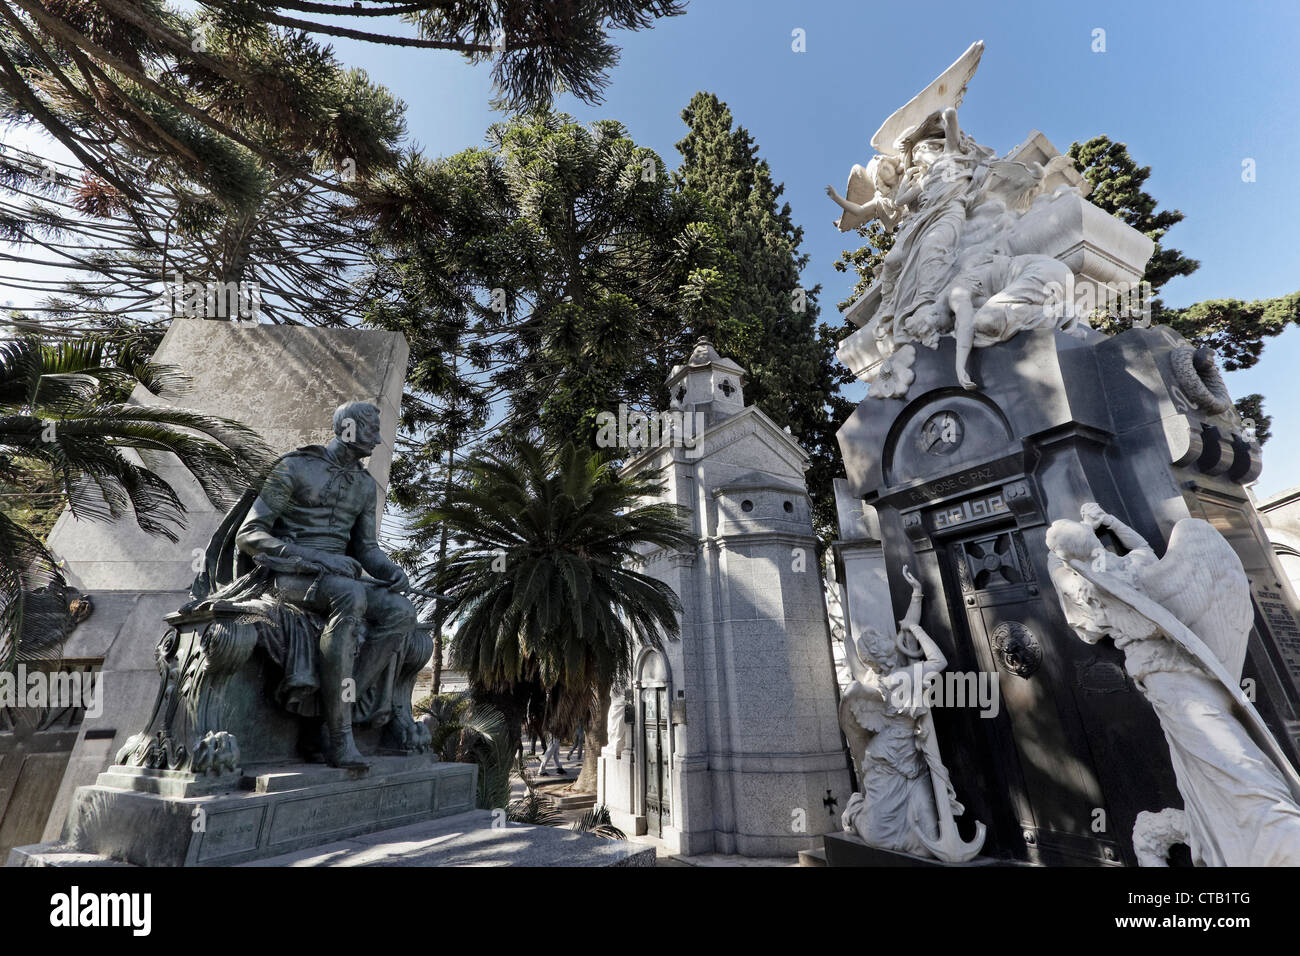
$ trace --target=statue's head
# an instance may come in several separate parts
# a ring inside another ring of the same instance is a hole
[[[897,652],[894,641],[887,637],[874,627],[867,626],[856,640],[856,649],[860,660],[866,665],[885,671],[892,670],[897,663]]]
[[[873,157],[866,168],[865,173],[872,181],[878,191],[882,189],[891,190],[897,186],[901,180],[904,171],[901,160],[895,157],[884,155],[878,155]]]
[[[338,407],[333,416],[333,424],[334,432],[338,440],[359,456],[368,457],[381,440],[380,413],[375,405],[365,402],[348,402]]]
[[[1052,523],[1046,534],[1046,543],[1049,549],[1063,560],[1090,560],[1102,546],[1093,528],[1082,522],[1065,519],[1060,519]]]

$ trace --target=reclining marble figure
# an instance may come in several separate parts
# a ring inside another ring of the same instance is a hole
[[[193,600],[167,619],[173,626],[158,647],[163,681],[150,725],[122,748],[117,763],[201,772],[229,768],[238,761],[239,746],[222,725],[224,687],[256,648],[262,650],[284,674],[273,694],[278,706],[307,720],[301,736],[305,752],[338,767],[368,767],[353,738],[354,722],[383,728],[382,748],[394,752],[420,752],[428,747],[428,730],[413,720],[409,701],[414,678],[433,650],[429,637],[415,629],[417,611],[401,592],[411,587],[406,573],[382,552],[376,540],[376,482],[360,464],[380,442],[380,414],[373,404],[354,402],[339,406],[333,417],[335,437],[325,446],[304,446],[278,458],[259,488],[252,488],[225,518],[208,547],[205,566],[192,587]],[[202,632],[184,648],[187,623],[191,631]],[[223,755],[226,766],[213,765],[211,755]]]

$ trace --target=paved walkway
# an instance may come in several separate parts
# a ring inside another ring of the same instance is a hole
[[[661,840],[647,834],[639,836],[628,835],[628,843],[653,846],[656,852],[656,865],[662,867],[689,866],[698,867],[798,867],[798,858],[754,858],[728,854],[702,854],[691,856],[683,856],[673,853]],[[525,747],[524,755],[525,769],[534,788],[544,795],[550,793],[557,795],[568,792],[566,787],[576,780],[581,767],[581,761],[576,759],[571,762],[564,759],[570,745],[565,742],[560,751],[561,764],[565,772],[563,778],[555,775],[536,776],[541,754],[532,755]],[[525,797],[527,787],[517,773],[511,776],[511,801]],[[580,809],[562,811],[566,827],[580,818],[585,811]]]

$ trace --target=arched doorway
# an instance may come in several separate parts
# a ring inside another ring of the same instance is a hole
[[[636,685],[638,700],[640,795],[648,833],[659,836],[672,821],[671,759],[670,683],[667,662],[659,651],[646,648],[637,662]]]

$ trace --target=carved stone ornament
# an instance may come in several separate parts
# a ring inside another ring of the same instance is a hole
[[[1215,354],[1211,349],[1183,346],[1172,350],[1169,354],[1170,365],[1178,385],[1195,406],[1210,415],[1222,414],[1233,407],[1231,398],[1215,361]]]
[[[930,416],[923,424],[917,439],[917,447],[924,453],[939,456],[951,454],[961,446],[964,436],[964,426],[959,415],[949,410],[942,410]]]
[[[868,628],[846,647],[846,658],[854,677],[841,698],[839,717],[857,772],[861,790],[852,795],[841,819],[843,828],[871,846],[952,863],[968,862],[980,852],[986,833],[983,823],[976,821],[972,840],[962,840],[955,819],[964,813],[939,750],[937,736],[925,690],[947,666],[945,655],[920,625],[922,594],[919,583],[904,566],[903,576],[914,588],[908,612],[892,637]]]
[[[991,635],[992,646],[999,665],[1006,670],[1023,678],[1028,678],[1038,671],[1041,665],[1043,653],[1041,645],[1037,637],[1030,628],[1020,622],[1002,622],[996,626]]]
[[[1043,251],[1042,222],[1066,221],[1065,208],[1080,201],[1086,184],[1069,157],[1058,154],[1040,162],[1017,150],[1000,157],[959,128],[957,110],[982,57],[983,43],[975,43],[925,89],[887,119],[871,140],[876,156],[851,170],[845,196],[829,185],[826,194],[843,212],[836,225],[844,232],[874,221],[895,237],[891,248],[876,267],[873,283],[845,314],[873,340],[869,348],[883,359],[871,372],[868,396],[881,399],[904,397],[913,379],[910,359],[901,367],[894,357],[912,342],[933,350],[945,336],[956,339],[955,378],[966,390],[978,387],[966,368],[971,351],[1007,341],[1025,330],[1054,329],[1084,338],[1087,333],[1065,292],[1075,283],[1072,267]]]

